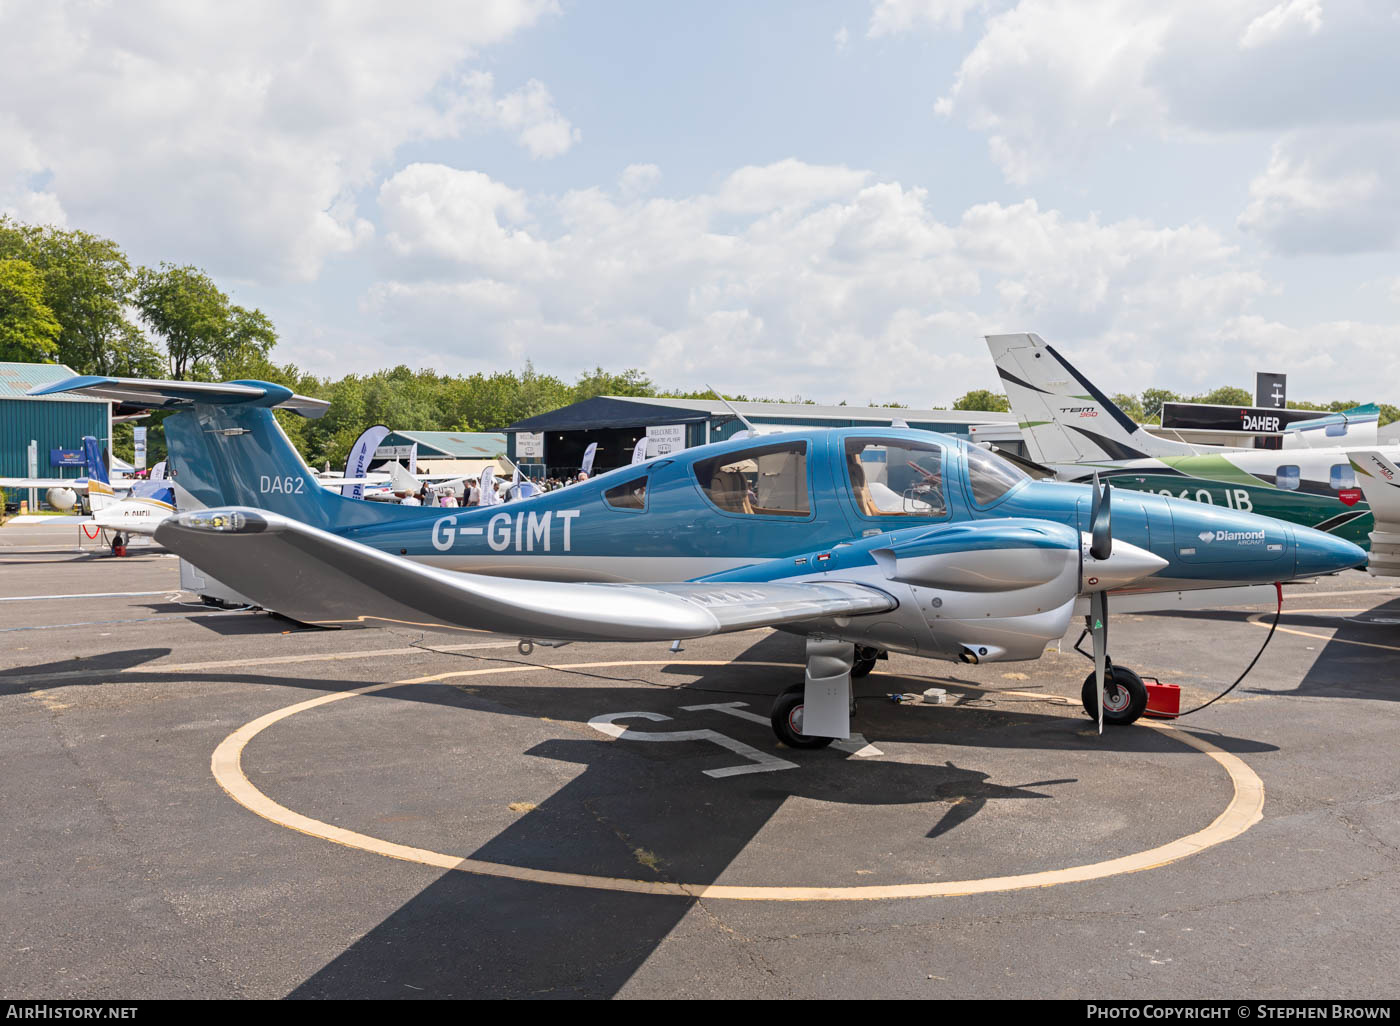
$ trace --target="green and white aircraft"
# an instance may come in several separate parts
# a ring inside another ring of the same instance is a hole
[[[1375,520],[1358,482],[1348,448],[1257,449],[1194,445],[1153,435],[1132,420],[1051,346],[1032,332],[985,337],[1023,434],[1029,458],[1066,481],[1089,481],[1096,473],[1121,488],[1191,500],[1264,515],[1325,531],[1368,548]],[[1388,449],[1389,458],[1400,462],[1400,450]]]

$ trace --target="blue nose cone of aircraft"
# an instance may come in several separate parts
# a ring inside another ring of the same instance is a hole
[[[1295,555],[1296,563],[1295,576],[1300,578],[1332,573],[1366,564],[1367,556],[1366,551],[1353,543],[1324,532],[1304,527],[1296,527],[1295,532]]]

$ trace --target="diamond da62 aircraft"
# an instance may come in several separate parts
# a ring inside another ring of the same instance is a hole
[[[157,541],[258,604],[306,623],[330,626],[364,622],[489,631],[539,641],[668,641],[768,626],[807,636],[806,681],[778,695],[770,715],[777,737],[793,747],[816,747],[849,736],[852,673],[868,672],[881,649],[969,662],[1037,659],[1087,605],[1096,665],[1084,684],[1085,707],[1102,723],[1130,723],[1144,711],[1147,690],[1136,674],[1110,660],[1107,649],[1108,595],[1275,583],[1335,572],[1364,563],[1363,550],[1334,536],[1252,514],[1146,494],[1101,491],[1095,486],[1033,481],[998,456],[955,438],[909,429],[809,429],[705,445],[605,473],[589,481],[508,505],[454,510],[389,506],[343,498],[321,488],[275,420],[274,407],[318,417],[328,405],[265,382],[198,383],[78,377],[34,391],[75,392],[179,412],[163,421],[178,507],[156,530]]]

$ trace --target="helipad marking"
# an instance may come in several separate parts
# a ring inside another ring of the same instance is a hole
[[[676,883],[541,870],[441,853],[381,839],[313,819],[279,804],[254,786],[242,770],[241,755],[248,743],[267,728],[294,715],[352,697],[408,685],[437,682],[449,678],[525,672],[529,670],[566,670],[628,666],[791,666],[783,663],[733,663],[726,661],[625,660],[621,661],[502,667],[453,672],[372,685],[318,697],[276,710],[245,724],[220,743],[211,757],[211,770],[216,780],[235,801],[266,820],[308,835],[367,852],[444,869],[550,885],[676,897],[765,901],[844,901],[947,897],[1051,886],[1091,880],[1160,867],[1235,838],[1263,817],[1264,783],[1244,761],[1200,738],[1163,723],[1142,723],[1142,727],[1162,731],[1216,761],[1230,776],[1234,794],[1223,812],[1208,827],[1154,848],[1109,860],[1060,869],[988,878],[889,885],[843,886],[751,886],[704,883]]]

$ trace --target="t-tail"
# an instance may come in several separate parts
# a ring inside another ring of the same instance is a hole
[[[322,416],[329,403],[295,394],[285,387],[260,381],[213,383],[78,376],[33,390],[30,394],[76,393],[113,400],[128,406],[176,411],[162,422],[168,450],[167,472],[180,510],[220,506],[247,506],[269,510],[324,529],[343,529],[431,515],[431,509],[403,507],[344,498],[323,488],[287,437],[273,414],[278,408],[311,418]]]
[[[85,456],[89,478],[88,483],[88,497],[89,507],[93,512],[116,505],[118,500],[112,488],[107,464],[97,439],[93,436],[84,436],[83,440]]]
[[[1187,443],[1156,437],[1137,424],[1050,345],[1033,332],[985,336],[1032,460],[1047,465],[1085,463],[1191,454],[1197,451]]]

